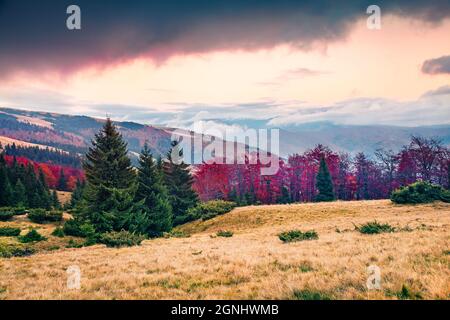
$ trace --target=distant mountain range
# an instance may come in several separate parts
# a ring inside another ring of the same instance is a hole
[[[415,127],[379,125],[341,125],[326,121],[303,123],[295,125],[285,125],[278,127],[267,126],[268,120],[251,120],[245,119],[239,120],[225,121],[217,119],[212,121],[229,125],[237,125],[246,128],[276,128],[280,130],[280,153],[282,157],[286,157],[291,154],[303,152],[314,147],[318,144],[325,145],[336,151],[341,151],[355,154],[359,152],[363,152],[370,156],[379,148],[391,149],[396,152],[404,145],[409,144],[411,136],[415,135],[427,137],[435,137],[440,139],[444,145],[450,146],[450,125],[422,126]]]
[[[411,136],[416,135],[427,137],[434,137],[439,138],[446,146],[450,145],[450,125],[440,126],[402,127],[397,126],[375,125],[353,126],[355,125],[337,125],[324,122],[319,123],[311,123],[285,128],[280,131],[280,136],[282,155],[291,154],[303,150],[311,148],[320,143],[328,146],[332,149],[338,151],[343,151],[353,154],[361,152],[371,155],[379,148],[391,149],[397,151],[405,145],[409,144]]]
[[[94,136],[102,127],[104,120],[85,116],[76,116],[44,112],[28,111],[12,109],[0,108],[0,137],[6,137],[30,143],[57,148],[62,150],[81,153],[85,152]],[[127,141],[130,152],[139,153],[146,140],[154,154],[163,154],[169,151],[170,146],[171,128],[162,128],[130,122],[116,122],[122,134]]]
[[[397,150],[409,142],[411,135],[417,135],[440,138],[444,144],[450,145],[450,125],[414,127],[405,127],[373,125],[369,126],[338,125],[327,122],[316,122],[280,128],[280,155],[286,158],[289,154],[300,153],[319,144],[326,145],[337,151],[345,151],[353,154],[362,151],[370,155],[378,148],[383,148]],[[0,108],[0,142],[7,143],[12,141],[59,149],[72,152],[83,153],[87,150],[91,140],[103,125],[104,120],[90,117],[31,111],[4,108]],[[128,144],[131,154],[137,155],[146,141],[155,155],[166,154],[170,148],[171,136],[174,129],[166,127],[147,125],[131,122],[116,122]],[[255,123],[255,128],[261,127],[262,123]],[[195,137],[200,140],[200,135]],[[185,131],[186,135],[191,132]]]

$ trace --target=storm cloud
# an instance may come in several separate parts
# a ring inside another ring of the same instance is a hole
[[[65,74],[90,66],[102,67],[127,61],[139,57],[145,57],[160,63],[170,56],[222,50],[253,50],[272,47],[281,44],[289,44],[301,49],[309,49],[317,43],[328,43],[345,38],[356,20],[366,17],[366,9],[373,1],[296,1],[282,0],[278,1],[258,0],[239,1],[231,0],[162,1],[86,0],[37,1],[25,0],[0,0],[0,67],[3,76],[17,72],[34,72],[51,71]],[[400,0],[396,1],[377,1],[383,13],[419,19],[426,22],[437,23],[450,16],[450,4],[448,0],[432,0],[428,1]],[[66,27],[66,9],[71,3],[81,7],[82,30],[69,31]]]
[[[422,70],[423,73],[435,75],[433,74],[450,74],[450,55],[446,56],[443,56],[439,58],[427,60],[423,63]]]

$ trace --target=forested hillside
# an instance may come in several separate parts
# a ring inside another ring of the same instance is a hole
[[[203,201],[218,198],[228,199],[242,204],[308,202],[317,200],[318,191],[317,178],[320,163],[323,158],[331,176],[331,183],[335,198],[341,200],[361,200],[389,198],[392,191],[397,188],[408,185],[418,180],[427,181],[448,188],[450,179],[450,150],[437,139],[429,139],[422,137],[412,137],[409,144],[399,147],[400,152],[395,152],[391,150],[379,149],[373,154],[358,153],[354,156],[348,153],[337,152],[326,146],[320,145],[303,153],[290,155],[287,161],[279,159],[280,170],[274,175],[263,176],[260,169],[264,167],[260,162],[234,165],[204,164],[197,167],[195,188]]]

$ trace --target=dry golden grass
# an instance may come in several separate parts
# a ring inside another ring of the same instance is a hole
[[[57,191],[57,195],[60,202],[63,205],[69,202],[70,202],[71,198],[72,192],[61,191]]]
[[[79,249],[64,249],[23,258],[0,259],[0,297],[6,299],[254,299],[291,299],[294,291],[307,289],[338,299],[396,299],[404,284],[413,293],[427,299],[450,299],[450,205],[441,203],[413,206],[396,206],[385,200],[375,201],[265,206],[239,208],[228,214],[205,222],[195,222],[178,229],[192,234],[187,238],[165,238],[146,241],[139,247],[113,249],[97,246]],[[399,227],[409,226],[412,230],[378,235],[364,235],[354,230],[354,224],[361,224],[375,219]],[[278,240],[277,233],[291,229],[316,230],[320,239],[286,244]],[[381,268],[381,290],[370,291],[366,290],[367,267],[374,264]],[[70,265],[78,265],[82,271],[81,290],[68,290],[66,270]],[[234,236],[230,238],[214,237],[218,230],[234,231]]]

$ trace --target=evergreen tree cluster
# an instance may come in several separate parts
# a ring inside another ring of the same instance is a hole
[[[13,164],[8,165],[4,157],[4,153],[0,153],[0,207],[13,207],[40,208],[51,209],[51,207],[59,207],[59,203],[56,192],[51,193],[46,182],[45,177],[42,171],[36,173],[32,164],[28,164],[27,166],[18,163],[14,157]]]
[[[70,204],[74,209],[77,218],[83,223],[89,223],[95,228],[95,232],[100,233],[123,230],[155,237],[171,229],[173,220],[176,216],[186,214],[187,210],[197,204],[197,195],[192,189],[193,180],[186,164],[173,161],[169,153],[167,160],[154,159],[146,143],[140,155],[137,168],[133,167],[128,156],[127,144],[111,120],[107,120],[100,132],[96,134],[83,165],[86,176],[86,184],[78,182]],[[173,148],[178,148],[177,143],[173,143]]]
[[[14,143],[13,144],[4,146],[5,155],[20,157],[24,157],[33,161],[38,162],[48,163],[76,168],[81,168],[81,158],[77,155],[69,153],[55,149],[55,150],[48,148],[43,149],[38,147],[18,146]]]

